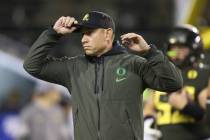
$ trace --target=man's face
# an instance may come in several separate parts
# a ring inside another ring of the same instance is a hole
[[[106,29],[89,29],[84,31],[83,30],[83,35],[81,40],[82,44],[84,50],[86,55],[95,56],[99,56],[106,48],[107,43],[106,42]]]
[[[190,52],[189,48],[187,46],[183,46],[173,45],[169,51],[169,53],[168,53],[171,60],[174,61],[182,62],[186,59]]]

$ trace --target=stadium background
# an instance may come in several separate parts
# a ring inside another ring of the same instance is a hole
[[[163,50],[165,49],[164,42],[172,27],[177,24],[188,23],[195,25],[200,29],[205,46],[206,51],[208,52],[210,48],[210,0],[127,0],[60,0],[1,0],[0,9],[0,15],[1,19],[0,26],[0,114],[7,109],[8,98],[15,92],[19,95],[14,96],[14,100],[21,108],[26,106],[29,100],[37,81],[25,72],[22,67],[23,60],[27,52],[32,44],[43,30],[48,28],[50,26],[61,16],[73,16],[77,19],[80,20],[85,13],[91,10],[100,10],[109,13],[114,19],[116,23],[116,39],[118,39],[121,34],[128,32],[135,32],[143,35],[148,42],[156,44],[159,49]],[[81,34],[72,34],[61,39],[61,46],[57,47],[52,54],[58,57],[65,56],[73,56],[82,53],[82,47],[77,47],[81,45],[80,40]]]

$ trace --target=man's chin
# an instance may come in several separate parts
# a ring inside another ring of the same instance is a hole
[[[88,56],[94,56],[94,53],[93,52],[85,51],[85,54]]]

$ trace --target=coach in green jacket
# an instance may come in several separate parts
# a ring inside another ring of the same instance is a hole
[[[150,88],[161,91],[170,92],[178,90],[182,87],[182,78],[172,63],[153,45],[148,45],[144,39],[140,35],[133,33],[124,34],[121,37],[122,44],[128,48],[122,47],[118,42],[114,41],[114,37],[115,25],[111,17],[105,13],[96,11],[91,11],[84,16],[80,24],[72,17],[62,17],[57,20],[52,29],[45,30],[33,45],[26,58],[24,63],[24,67],[26,71],[35,77],[51,82],[66,86],[72,95],[73,105],[75,140],[143,140],[142,107],[142,93],[145,88]],[[70,58],[66,57],[59,59],[48,57],[49,52],[63,35],[77,31],[82,33],[82,37],[81,41],[85,54],[83,55]],[[137,54],[141,54],[142,57],[127,52],[126,49],[129,49]]]

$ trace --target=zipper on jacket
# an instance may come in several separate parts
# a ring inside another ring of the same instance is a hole
[[[100,140],[100,107],[99,94],[99,90],[98,79],[100,75],[98,75],[99,70],[97,69],[100,68],[100,59],[96,59],[95,66],[95,91],[94,91],[97,97],[97,101],[98,115],[98,120],[97,124],[98,122],[97,131],[97,140]]]
[[[133,125],[132,126],[132,121],[130,117],[129,112],[126,110],[125,110],[128,120],[129,125],[131,128],[132,133],[134,137],[134,140],[136,140],[136,137]]]
[[[95,82],[94,93],[97,94],[98,94],[98,65],[96,61],[95,66]]]
[[[98,115],[98,124],[97,128],[98,127],[97,136],[98,138],[96,139],[100,140],[101,139],[100,128],[100,118],[101,120],[100,111],[101,111],[100,108],[100,93],[102,93],[104,88],[104,57],[102,57],[97,59],[96,58],[95,65],[95,82],[94,93],[95,93],[97,97],[97,101]],[[102,77],[99,77],[100,76]]]
[[[101,138],[100,133],[100,109],[99,98],[99,94],[97,94],[97,99],[98,113],[98,131],[97,136],[98,134],[98,140],[100,140],[100,136]]]
[[[99,93],[99,89],[102,91],[103,91],[104,87],[104,57],[102,57],[95,60],[95,82],[94,89],[94,93],[97,94]],[[99,82],[98,79],[100,75],[98,75],[99,70],[100,72],[100,67],[102,70],[102,75],[100,76],[102,76],[100,80],[102,81]],[[99,83],[101,84],[100,87],[101,85],[101,90],[99,87]]]
[[[102,59],[102,83],[101,81],[102,85],[102,92],[104,89],[104,56]]]

